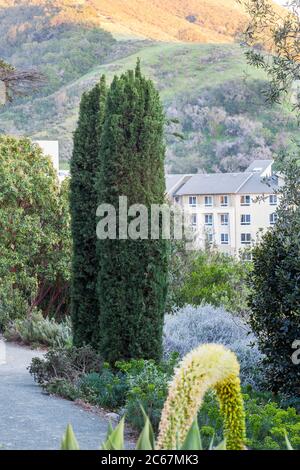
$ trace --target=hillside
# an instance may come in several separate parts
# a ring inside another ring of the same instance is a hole
[[[118,36],[127,37],[137,36],[153,40],[169,42],[173,41],[178,42],[224,43],[233,42],[236,35],[241,29],[246,20],[246,16],[243,7],[238,4],[236,0],[112,0],[54,0],[50,2],[46,0],[0,0],[0,6],[16,17],[27,8],[43,8],[45,17],[51,19],[51,25],[55,26],[67,23],[95,25]],[[28,23],[24,20],[23,28],[27,29]]]
[[[261,94],[265,86],[263,73],[247,66],[241,48],[232,41],[246,18],[236,0],[89,0],[85,1],[65,0],[0,0],[0,57],[19,68],[35,67],[47,77],[46,85],[33,96],[18,99],[0,111],[0,132],[43,139],[56,139],[60,140],[61,156],[66,165],[72,150],[72,134],[76,125],[80,95],[99,79],[100,74],[105,73],[109,81],[114,75],[134,66],[137,58],[141,57],[144,72],[154,80],[161,94],[167,116],[179,121],[167,127],[167,167],[173,172],[232,171],[245,168],[253,158],[268,158],[286,144],[290,145],[296,124],[288,111],[281,107],[268,107]],[[183,140],[173,134],[184,135]]]
[[[11,105],[0,113],[0,127],[5,133],[26,134],[36,138],[59,139],[63,158],[67,160],[71,153],[72,133],[76,124],[79,101],[81,94],[95,83],[104,72],[110,81],[115,73],[120,73],[130,67],[134,67],[137,57],[141,58],[144,72],[154,80],[160,92],[168,118],[178,118],[179,124],[173,125],[167,129],[168,148],[167,153],[167,163],[169,171],[186,172],[209,171],[213,170],[232,171],[243,169],[255,158],[268,158],[286,144],[291,143],[293,134],[296,135],[296,123],[288,111],[278,106],[271,107],[266,104],[262,96],[262,91],[266,85],[262,73],[246,65],[245,59],[239,45],[163,44],[145,44],[141,41],[138,51],[125,57],[95,67],[86,74],[64,86],[50,96],[41,96]],[[184,134],[184,140],[174,137],[174,132]]]

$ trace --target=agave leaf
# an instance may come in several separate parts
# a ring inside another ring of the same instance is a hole
[[[72,426],[69,424],[62,439],[61,446],[61,450],[79,450],[79,445],[73,430]]]
[[[112,430],[111,423],[108,432],[108,437],[106,441],[102,446],[102,450],[124,450],[124,416],[120,421],[116,428]]]
[[[223,440],[222,442],[212,449],[210,450],[226,450],[226,440]]]
[[[201,450],[203,449],[200,432],[199,429],[197,418],[196,418],[193,423],[188,433],[182,446],[181,445],[181,450]]]
[[[294,450],[291,444],[286,432],[285,433],[285,437],[286,445],[288,450]]]
[[[113,428],[111,422],[112,421],[109,421],[107,433],[106,438],[106,440],[108,440],[113,432]]]
[[[137,442],[136,449],[137,450],[154,450],[155,445],[154,442],[154,435],[152,426],[149,419],[142,406],[141,405],[141,409],[144,417],[144,427],[141,433]]]
[[[113,432],[113,428],[111,422],[112,421],[109,421],[108,428],[106,436],[104,443],[100,446],[100,451],[101,449],[104,450],[110,450],[106,448],[106,446],[109,441],[110,437]]]
[[[149,428],[149,422],[145,423],[144,427],[141,433],[137,442],[136,449],[137,450],[153,450],[153,448],[150,441]]]
[[[142,405],[141,406],[140,404],[144,419],[144,427],[141,433],[137,442],[136,449],[137,450],[154,450],[155,448],[155,442],[154,433],[151,422],[149,418]]]

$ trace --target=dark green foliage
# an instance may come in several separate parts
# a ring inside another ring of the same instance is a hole
[[[173,357],[169,361],[156,364],[152,360],[148,361],[140,360],[119,364],[120,369],[126,372],[128,388],[125,407],[126,416],[129,423],[135,428],[139,430],[143,430],[144,418],[141,407],[142,406],[149,418],[156,432],[159,425],[161,413],[167,396],[168,388],[168,384],[171,380],[174,372],[175,363],[177,358]]]
[[[251,390],[244,390],[244,402],[246,415],[247,437],[247,446],[249,449],[262,450],[286,450],[285,432],[289,436],[292,446],[296,449],[300,449],[299,429],[300,431],[300,417],[295,408],[290,407],[284,408],[280,407],[280,404],[271,393],[258,393]],[[198,416],[198,421],[204,448],[207,448],[213,437],[215,443],[221,441],[223,436],[222,425],[222,420],[217,399],[214,393],[208,393],[206,396]]]
[[[112,371],[109,367],[105,366],[101,374],[97,373],[91,373],[86,375],[80,380],[79,387],[79,394],[84,400],[104,408],[117,409],[125,405],[126,395],[128,391],[128,387],[125,374],[118,372]]]
[[[80,379],[80,377],[91,372],[100,372],[103,365],[99,356],[89,345],[82,348],[74,348],[76,347],[66,348],[61,347],[52,349],[42,358],[33,358],[28,372],[33,375],[35,381],[44,388],[48,389],[48,386],[60,380],[64,380],[72,385]]]
[[[187,273],[180,288],[177,293],[177,305],[182,306],[188,304],[198,306],[204,303],[218,307],[223,306],[229,311],[244,313],[247,311],[247,298],[248,290],[245,282],[251,266],[249,263],[244,263],[233,257],[228,256],[213,250],[199,252],[192,261],[190,265],[190,272]]]
[[[265,371],[268,377],[269,388],[277,393],[280,389],[290,395],[300,396],[300,367],[292,357],[293,353],[297,356],[293,343],[300,338],[300,292],[299,288],[300,266],[300,168],[297,154],[278,163],[281,170],[285,177],[285,185],[280,191],[281,202],[278,212],[278,221],[274,229],[263,236],[261,243],[253,249],[253,260],[254,268],[250,280],[252,291],[249,301],[251,309],[250,324],[258,339],[259,348],[267,357],[265,363]]]
[[[47,392],[52,395],[56,395],[69,400],[74,401],[80,398],[79,392],[77,387],[71,382],[64,378],[55,378],[45,387],[44,387]]]
[[[73,254],[72,277],[72,317],[74,333],[74,345],[79,346],[86,344],[97,345],[98,323],[99,312],[96,291],[97,268],[96,261],[96,217],[97,197],[95,187],[95,175],[101,163],[99,151],[100,136],[105,112],[106,88],[105,79],[103,76],[100,82],[89,92],[84,94],[81,101],[78,125],[74,135],[74,148],[71,163],[70,204],[72,220]]]
[[[168,257],[167,252],[167,241],[161,240],[104,239],[98,241],[98,256],[99,262],[98,291],[99,307],[101,312],[100,333],[100,350],[106,360],[111,363],[122,359],[126,360],[131,358],[160,359],[162,350],[162,331],[167,285]],[[142,77],[138,66],[135,72],[129,71],[119,78],[115,77],[108,96],[106,114],[101,146],[101,153],[103,161],[97,182],[98,194],[98,204],[107,203],[115,206],[118,217],[119,196],[128,196],[128,207],[134,204],[143,204],[148,208],[153,204],[163,204],[165,194],[164,164],[165,148],[163,138],[163,131],[165,120],[158,94],[151,81]],[[117,237],[119,227],[117,221]]]
[[[67,184],[60,186],[57,179],[57,175],[50,160],[43,155],[42,150],[28,139],[0,136],[0,295],[0,328],[5,328],[10,321],[18,318],[23,319],[37,309],[47,316],[63,317],[68,312],[69,300],[70,258],[71,251],[70,220],[68,206],[68,189]]]

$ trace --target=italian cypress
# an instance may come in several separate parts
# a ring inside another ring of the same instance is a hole
[[[163,135],[165,119],[159,96],[152,82],[142,77],[139,62],[135,71],[129,71],[120,77],[115,77],[108,93],[106,115],[101,142],[101,153],[103,161],[97,180],[98,196],[98,204],[112,204],[116,210],[117,218],[116,231],[117,239],[99,239],[97,243],[99,268],[98,279],[98,299],[101,312],[100,325],[100,351],[105,359],[111,363],[121,359],[141,358],[159,360],[162,352],[162,339],[163,319],[167,289],[168,242],[160,238],[156,240],[127,238],[128,234],[119,224],[119,196],[126,196],[128,207],[134,204],[144,204],[149,210],[149,218],[151,204],[163,204],[165,199],[165,183],[164,168],[165,148]]]
[[[98,323],[99,311],[96,293],[97,270],[96,255],[96,217],[97,197],[95,187],[95,175],[101,164],[101,159],[99,151],[100,138],[105,112],[105,104],[107,92],[105,77],[102,77],[100,81],[91,91],[84,93],[81,100],[78,125],[74,135],[74,148],[71,163],[70,205],[72,220],[73,253],[72,268],[71,295],[71,304],[74,344],[78,347],[88,344],[97,346]]]

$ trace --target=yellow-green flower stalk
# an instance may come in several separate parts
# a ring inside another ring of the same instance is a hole
[[[235,354],[221,345],[213,344],[205,344],[188,354],[182,361],[169,388],[168,396],[162,414],[157,445],[157,449],[171,450],[181,446],[199,410],[206,392],[210,389],[216,390],[219,401],[224,423],[224,437],[226,441],[226,450],[245,450],[245,416],[239,376],[240,367]]]

